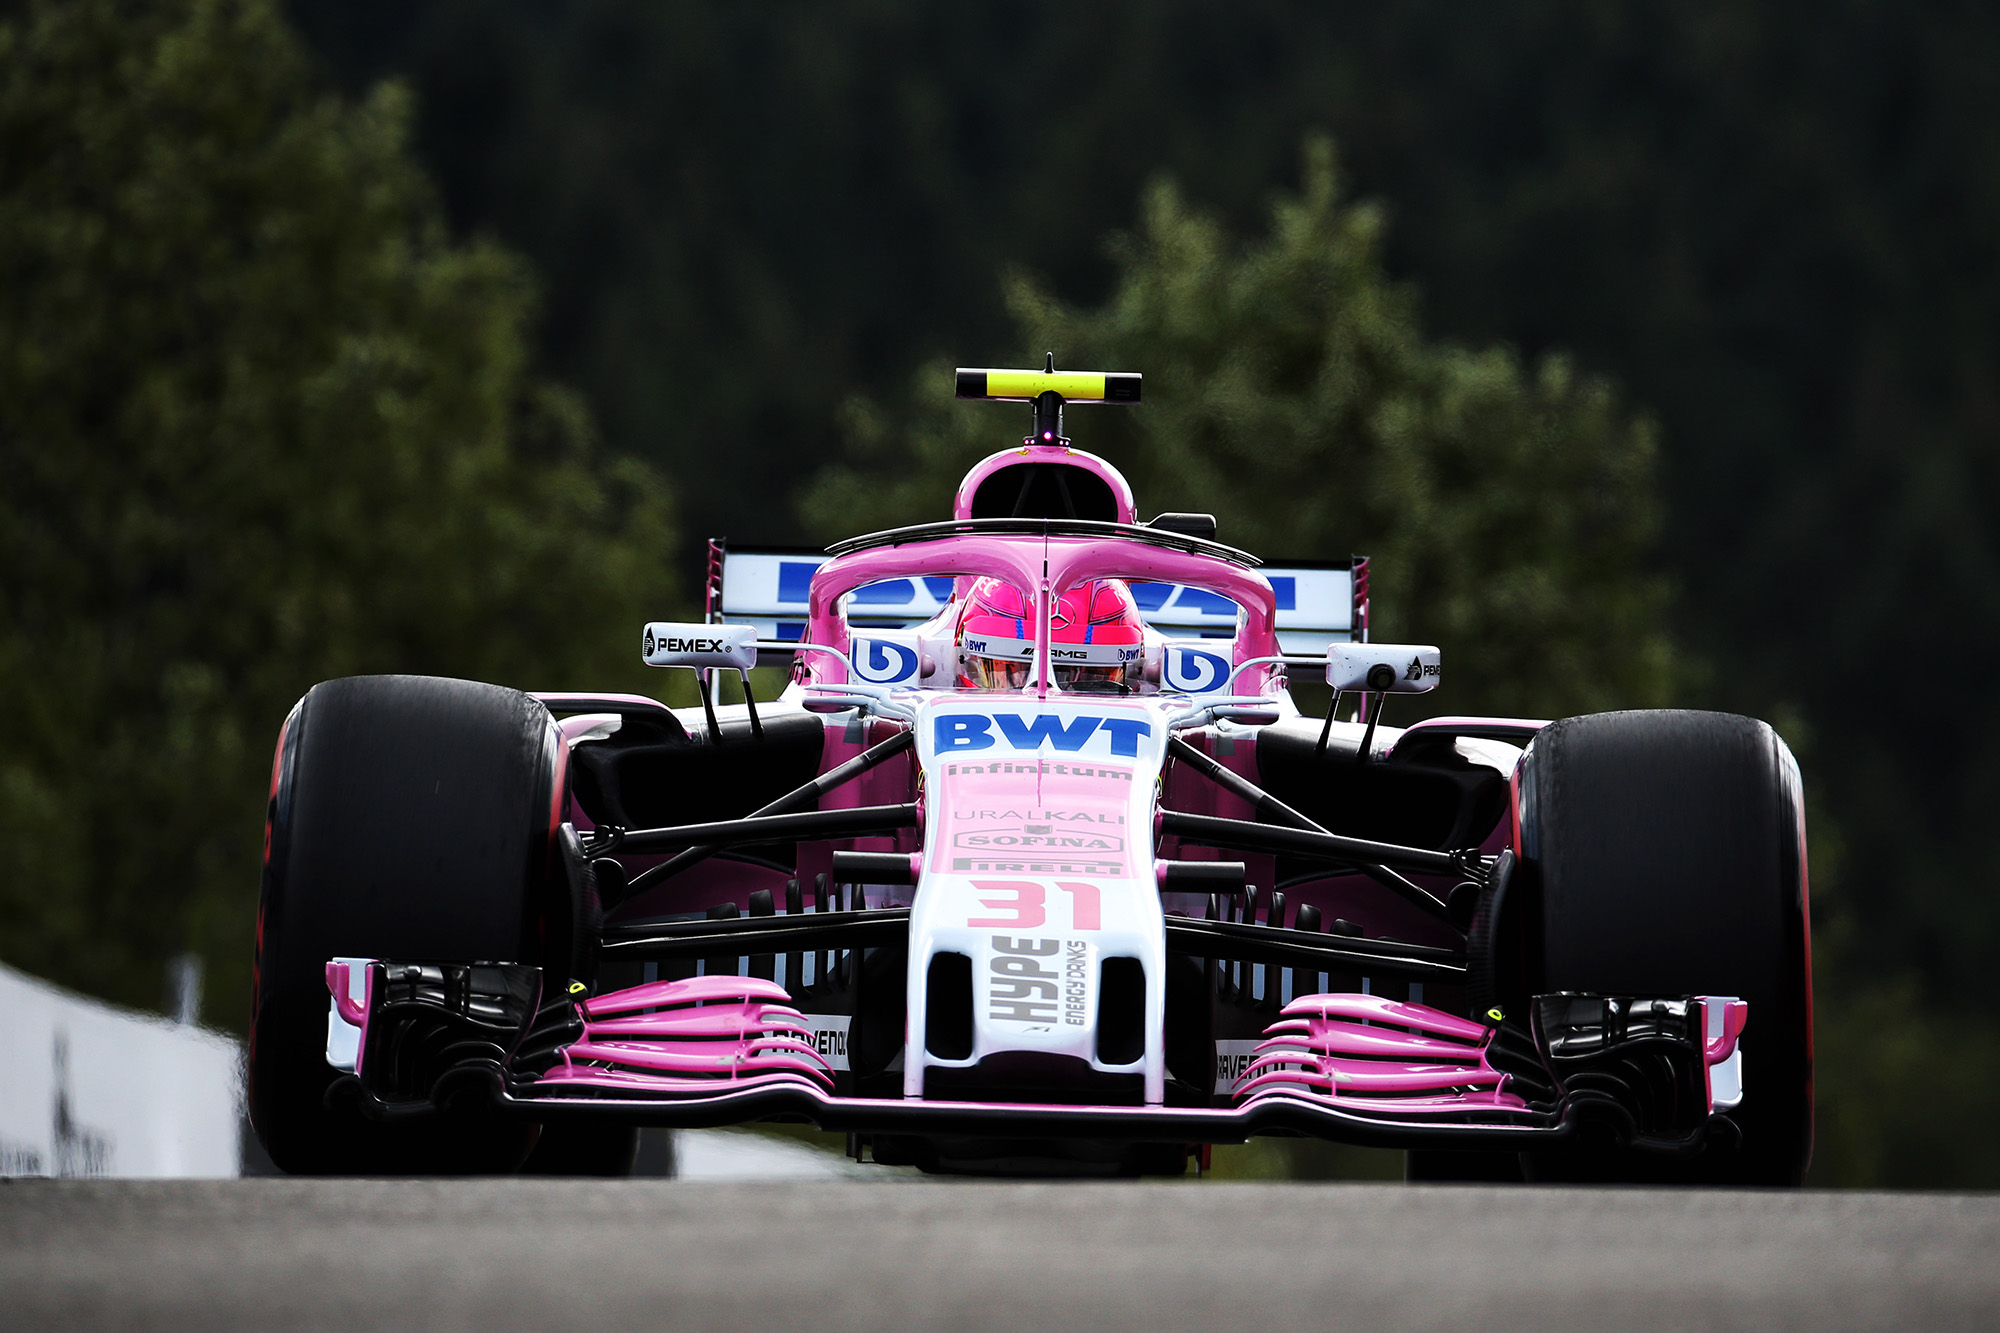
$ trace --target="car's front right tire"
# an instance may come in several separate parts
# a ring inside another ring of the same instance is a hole
[[[273,1162],[286,1172],[312,1174],[486,1173],[516,1170],[534,1145],[537,1127],[474,1105],[404,1121],[378,1123],[327,1092],[339,1073],[325,1060],[329,1007],[324,965],[335,956],[441,962],[543,962],[550,934],[567,937],[570,899],[557,831],[566,774],[565,751],[545,707],[527,694],[486,684],[417,676],[370,676],[324,681],[299,701],[281,733],[267,818],[265,864],[260,898],[247,1092],[252,1125]]]

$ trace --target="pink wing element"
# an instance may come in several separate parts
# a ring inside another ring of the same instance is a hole
[[[583,1004],[586,1018],[667,1006],[679,1006],[728,1000],[760,1000],[782,1004],[789,1001],[789,993],[775,982],[756,978],[718,975],[649,983],[590,999]]]
[[[537,1080],[537,1084],[640,1095],[701,1096],[738,1088],[788,1082],[830,1091],[833,1071],[808,1039],[811,1028],[780,985],[762,979],[719,975],[650,983],[590,999],[579,1005],[583,1034],[558,1051],[558,1062]]]
[[[353,1001],[350,992],[350,964],[328,962],[325,967],[326,982],[332,994],[337,1012],[344,1021],[358,1028],[365,1028],[367,1019],[367,1004]]]
[[[1737,1041],[1747,1022],[1749,1003],[1736,999],[1722,1000],[1724,1010],[1721,1035],[1706,1039],[1704,1046],[1705,1064],[1714,1065],[1729,1059],[1736,1049]],[[1719,1000],[1703,997],[1704,1007],[1716,1004]]]
[[[1522,1110],[1527,1103],[1505,1090],[1510,1076],[1492,1068],[1485,1053],[1492,1031],[1477,1023],[1420,1004],[1399,1002],[1364,994],[1338,993],[1300,997],[1284,1008],[1282,1020],[1268,1029],[1235,1090],[1240,1106],[1270,1095],[1329,1099],[1352,1111],[1390,1113],[1463,1109]]]
[[[1490,1030],[1481,1024],[1422,1005],[1388,1000],[1382,997],[1356,993],[1333,993],[1301,997],[1284,1007],[1282,1013],[1287,1016],[1306,1015],[1324,1019],[1342,1018],[1405,1026],[1466,1042],[1483,1043]]]

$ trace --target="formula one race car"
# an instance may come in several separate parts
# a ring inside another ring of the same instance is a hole
[[[309,691],[282,726],[270,793],[249,1077],[252,1122],[275,1163],[292,1172],[621,1170],[642,1127],[797,1121],[844,1133],[855,1156],[938,1171],[1177,1175],[1215,1144],[1285,1134],[1407,1149],[1411,1178],[1799,1182],[1811,1147],[1811,1003],[1801,784],[1790,751],[1765,723],[1711,712],[1645,711],[1537,720],[1455,716],[1384,726],[1384,700],[1439,686],[1437,649],[1369,642],[1366,560],[1271,569],[1217,541],[1212,517],[1174,512],[1140,523],[1124,477],[1062,436],[1065,403],[1137,403],[1140,376],[1058,373],[959,371],[959,397],[1032,404],[1033,434],[970,470],[949,520],[853,538],[823,553],[711,550],[705,621],[644,627],[645,662],[697,671],[701,706],[676,710],[643,696],[519,692],[465,681],[391,675],[330,680]],[[1324,670],[1335,701],[1324,719],[1300,716],[1286,678]],[[782,696],[757,702],[748,669],[790,665]],[[741,675],[742,703],[721,702],[727,675]]]

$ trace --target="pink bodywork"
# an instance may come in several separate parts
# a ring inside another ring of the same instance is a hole
[[[358,1028],[365,1026],[366,1018],[373,991],[371,974],[365,977],[368,998],[358,1005],[352,998],[350,991],[350,964],[330,962],[325,967],[327,984],[333,995],[337,1011],[342,1020]]]
[[[1747,1022],[1748,1003],[1737,999],[1726,1000],[1721,1034],[1704,1042],[1704,1060],[1707,1065],[1713,1066],[1729,1059],[1735,1052],[1738,1040]],[[1704,1005],[1714,1004],[1715,1000],[1704,998]]]
[[[790,1082],[832,1088],[832,1071],[807,1038],[811,1030],[780,985],[755,978],[719,975],[650,983],[590,999],[580,1006],[585,1031],[561,1051],[561,1062],[542,1075],[538,1085],[672,1096],[698,1096],[743,1086]]]
[[[1358,1111],[1395,1113],[1479,1108],[1527,1109],[1524,1101],[1505,1091],[1508,1076],[1492,1068],[1485,1055],[1494,1030],[1427,1006],[1350,992],[1304,996],[1285,1006],[1281,1020],[1268,1029],[1235,1093],[1242,1104],[1273,1095],[1323,1097]]]
[[[982,484],[995,473],[1022,464],[1051,463],[1087,472],[1099,478],[1110,488],[1117,507],[1117,521],[1127,523],[1136,522],[1136,503],[1129,483],[1119,471],[1101,457],[1063,445],[1042,445],[1030,439],[1017,448],[993,454],[975,465],[962,480],[954,501],[954,517],[963,520],[971,517],[974,497]]]

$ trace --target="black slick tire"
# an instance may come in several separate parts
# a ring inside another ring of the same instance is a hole
[[[322,682],[301,699],[281,733],[268,810],[248,1072],[251,1123],[275,1165],[294,1174],[488,1173],[515,1170],[535,1143],[536,1127],[475,1106],[408,1121],[377,1123],[325,1097],[338,1073],[324,1059],[329,1015],[324,964],[338,956],[445,962],[545,962],[553,934],[567,966],[572,898],[557,836],[567,757],[544,706],[518,691],[472,682],[413,676],[371,676]]]
[[[1729,714],[1657,709],[1583,716],[1556,722],[1536,736],[1515,779],[1517,873],[1508,908],[1526,952],[1515,973],[1539,992],[1736,996],[1750,1003],[1742,1039],[1744,1101],[1727,1115],[1736,1132],[1716,1135],[1700,1155],[1686,1160],[1607,1148],[1523,1155],[1527,1179],[1796,1186],[1811,1156],[1813,1112],[1810,953],[1802,791],[1797,764],[1779,736],[1765,723]]]

